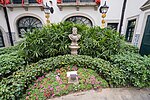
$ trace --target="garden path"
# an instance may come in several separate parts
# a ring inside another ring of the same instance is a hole
[[[144,89],[127,88],[105,88],[107,89],[102,89],[102,91],[100,92],[92,90],[88,91],[75,93],[64,96],[59,97],[51,99],[48,100],[150,100],[150,88]]]

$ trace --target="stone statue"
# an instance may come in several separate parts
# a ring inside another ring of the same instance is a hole
[[[72,32],[72,34],[69,34],[69,37],[72,42],[70,46],[68,47],[71,48],[71,54],[73,55],[77,55],[77,50],[81,47],[77,45],[79,44],[77,42],[81,37],[81,35],[77,34],[77,28],[75,27],[73,27]]]

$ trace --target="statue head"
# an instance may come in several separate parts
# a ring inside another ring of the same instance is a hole
[[[72,34],[76,35],[77,33],[77,28],[75,27],[73,27],[72,32]]]

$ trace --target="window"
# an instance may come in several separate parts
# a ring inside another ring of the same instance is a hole
[[[4,42],[2,32],[0,30],[0,47],[4,47]]]
[[[108,23],[107,26],[108,27],[112,29],[113,29],[117,30],[118,28],[118,23]]]
[[[38,19],[34,17],[28,16],[24,17],[22,17],[22,18],[18,20],[17,25],[18,29],[19,37],[21,37],[21,38],[25,36],[23,35],[27,32],[29,32],[36,28],[41,28],[42,26],[42,22]]]
[[[63,3],[69,3],[82,2],[95,2],[95,0],[62,0]]]
[[[132,20],[129,20],[128,22],[126,34],[125,39],[127,42],[132,42],[132,40],[133,36],[136,23],[136,19]]]
[[[22,0],[13,0],[13,2],[12,0],[13,4],[21,4],[22,2]]]
[[[76,0],[61,0],[64,2],[62,3],[67,3],[76,2]]]
[[[93,26],[92,21],[89,19],[83,16],[73,16],[66,19],[66,21],[68,21],[73,22],[79,24],[84,24],[89,26]]]
[[[95,2],[95,0],[80,0],[80,2]]]
[[[13,4],[21,4],[22,2],[22,0],[12,0]],[[37,3],[37,1],[35,0],[27,0],[29,1],[25,0],[24,2],[33,3]]]
[[[29,3],[37,3],[37,1],[35,0],[28,0]]]

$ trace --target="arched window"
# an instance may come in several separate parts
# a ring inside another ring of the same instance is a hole
[[[18,20],[17,24],[19,37],[21,37],[21,38],[25,36],[23,35],[27,32],[29,32],[36,28],[41,28],[42,26],[42,22],[38,19],[34,17],[30,16],[25,16],[27,17],[23,17]]]
[[[73,22],[79,24],[84,24],[89,26],[93,26],[92,21],[89,19],[83,16],[73,16],[66,19],[66,21],[68,21]]]
[[[5,46],[4,43],[3,36],[1,30],[0,31],[0,47],[4,47]]]

